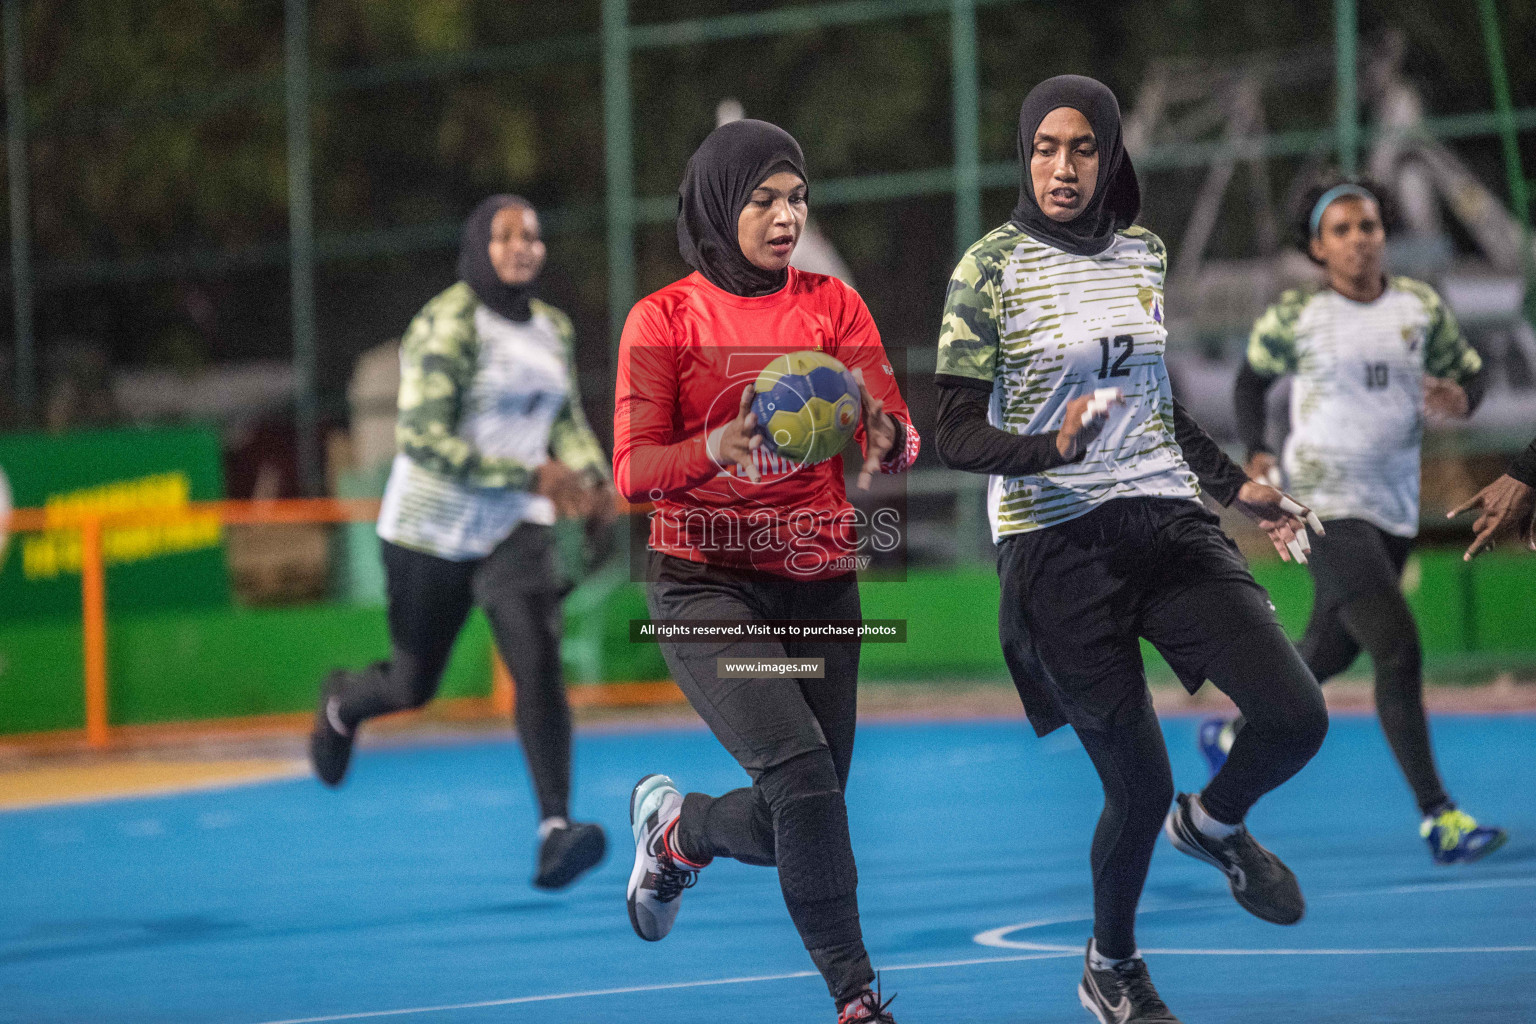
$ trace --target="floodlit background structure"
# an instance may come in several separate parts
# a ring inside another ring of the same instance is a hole
[[[933,422],[932,357],[945,282],[960,251],[1009,212],[1016,198],[1015,115],[1034,81],[1067,70],[1097,75],[1119,92],[1146,199],[1143,221],[1170,244],[1169,363],[1180,396],[1217,438],[1235,445],[1229,387],[1249,326],[1280,290],[1315,273],[1288,238],[1297,196],[1324,170],[1370,172],[1401,198],[1391,263],[1440,287],[1492,368],[1490,397],[1471,423],[1433,431],[1426,442],[1423,551],[1412,578],[1450,610],[1425,627],[1431,656],[1481,678],[1536,659],[1536,638],[1498,618],[1519,592],[1519,571],[1496,559],[1466,569],[1451,550],[1464,529],[1441,514],[1489,478],[1536,424],[1530,181],[1536,162],[1536,79],[1523,53],[1536,28],[1529,4],[1308,1],[1278,5],[1109,3],[1085,18],[1079,5],[1042,0],[837,0],[833,2],[602,0],[570,4],[293,0],[277,5],[4,2],[10,260],[5,268],[11,329],[0,372],[0,454],[21,505],[75,510],[34,517],[0,569],[0,602],[15,630],[11,676],[47,694],[3,729],[41,731],[79,720],[80,654],[83,508],[102,517],[98,670],[113,679],[111,718],[128,722],[301,709],[320,663],[377,646],[381,580],[369,518],[392,458],[397,336],[421,304],[451,280],[461,216],[487,192],[521,191],[540,208],[551,253],[541,292],[574,316],[587,417],[607,437],[616,333],[634,299],[681,274],[673,230],[676,183],[687,155],[718,120],[746,113],[785,124],[808,150],[815,232],[798,256],[855,281],[899,366],[920,429]],[[966,613],[991,587],[981,477],[945,471],[929,449],[902,487],[910,600],[975,633]],[[613,566],[575,596],[568,659],[575,677],[597,685],[662,677],[659,657],[615,639],[640,596]],[[213,660],[250,642],[241,613],[255,607],[329,639],[210,673],[193,657],[168,674],[147,652],[179,635]],[[999,675],[995,644],[978,635],[973,665],[912,645],[880,672]],[[1306,580],[1269,565],[1257,547],[1250,554],[1288,616],[1305,613]],[[220,503],[298,497],[340,499],[279,517]],[[484,632],[466,646],[465,693],[490,686]],[[198,690],[203,675],[242,682],[222,698]],[[1273,429],[1283,430],[1283,389],[1275,389]]]

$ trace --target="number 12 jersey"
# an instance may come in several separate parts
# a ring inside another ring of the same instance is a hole
[[[1046,433],[1061,427],[1067,402],[1101,388],[1121,388],[1126,405],[1112,408],[1105,427],[1081,460],[1037,475],[990,478],[987,501],[993,539],[1047,527],[1078,517],[1115,497],[1197,498],[1199,487],[1175,440],[1172,394],[1164,361],[1167,334],[1164,324],[1163,287],[1167,266],[1166,249],[1156,235],[1138,226],[1118,232],[1105,252],[1092,256],[1077,256],[1037,240],[1010,221],[986,235],[966,252],[948,285],[935,372],[993,384],[988,420],[994,427],[1019,435]]]

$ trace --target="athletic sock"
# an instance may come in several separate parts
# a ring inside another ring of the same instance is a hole
[[[1210,816],[1203,806],[1197,794],[1189,802],[1192,820],[1197,829],[1205,836],[1215,839],[1225,839],[1230,837],[1242,828],[1241,824],[1228,824],[1220,822]]]
[[[543,819],[538,826],[538,834],[541,842],[547,839],[552,832],[559,829],[565,829],[569,827],[569,821],[564,816],[551,816]]]
[[[1089,956],[1089,966],[1096,971],[1106,971],[1112,969],[1120,964],[1140,957],[1139,949],[1133,951],[1131,955],[1124,958],[1114,959],[1103,956],[1098,950],[1097,942],[1095,938]]]
[[[1425,820],[1432,821],[1437,818],[1442,814],[1456,809],[1456,804],[1452,801],[1448,799],[1442,801],[1427,809],[1421,811]]]

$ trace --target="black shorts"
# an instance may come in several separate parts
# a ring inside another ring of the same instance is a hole
[[[1331,612],[1358,599],[1386,590],[1398,590],[1404,567],[1413,545],[1413,539],[1389,534],[1374,524],[1360,519],[1345,518],[1325,521],[1326,535],[1312,538],[1308,564],[1314,580],[1314,617]]]
[[[1001,582],[1000,635],[1005,657],[1031,723],[1041,736],[1066,723],[1096,732],[1125,713],[1137,711],[1148,698],[1139,640],[1143,636],[1157,648],[1192,694],[1205,680],[1206,667],[1231,644],[1260,629],[1281,629],[1267,594],[1254,580],[1243,556],[1220,528],[1218,519],[1196,501],[1158,498],[1113,499],[1074,520],[1002,539],[997,562]]]

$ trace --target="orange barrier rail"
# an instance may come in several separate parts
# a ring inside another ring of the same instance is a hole
[[[198,516],[217,515],[222,525],[288,525],[365,522],[376,519],[380,503],[376,500],[319,498],[252,501],[221,501],[189,502],[177,505],[98,512],[65,505],[17,509],[12,511],[7,527],[16,533],[78,529],[81,536],[82,650],[83,657],[86,737],[89,747],[102,750],[111,744],[108,691],[106,613],[106,578],[102,540],[104,528],[172,523]]]
[[[108,748],[113,741],[108,711],[108,667],[106,663],[106,570],[100,536],[106,528],[164,524],[212,514],[226,527],[285,527],[289,525],[341,524],[378,520],[379,501],[368,497],[291,497],[287,499],[192,502],[155,508],[130,508],[118,511],[94,511],[63,505],[12,510],[8,522],[0,526],[18,534],[58,530],[80,530],[80,612],[83,625],[84,699],[86,703],[86,743],[96,749]],[[499,714],[511,714],[516,693],[511,673],[492,648],[492,707]],[[644,513],[651,505],[631,505],[615,502],[620,514]],[[633,694],[624,694],[618,703],[637,703]],[[657,691],[661,699],[670,699],[670,692]]]
[[[370,522],[377,518],[380,502],[375,499],[314,498],[191,502],[170,506],[99,512],[64,506],[14,509],[5,527],[15,533],[66,530],[78,530],[81,536],[81,577],[86,740],[90,747],[102,750],[111,744],[108,691],[106,615],[106,580],[102,536],[105,528],[173,523],[199,516],[216,515],[223,526],[307,525]],[[499,656],[493,654],[492,705],[498,713],[510,713],[515,700],[514,681]],[[650,506],[633,506],[621,501],[616,503],[622,515],[645,511]]]

